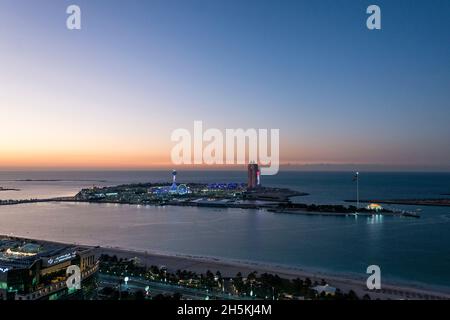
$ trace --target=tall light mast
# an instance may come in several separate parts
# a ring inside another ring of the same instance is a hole
[[[356,172],[355,178],[356,180],[356,187],[357,185],[356,190],[357,188],[356,192],[357,198],[356,211],[358,211],[359,207],[359,172]]]
[[[176,185],[176,179],[177,171],[175,170],[172,171],[173,179],[173,184]]]

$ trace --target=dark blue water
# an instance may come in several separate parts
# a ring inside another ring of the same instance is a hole
[[[264,211],[222,210],[169,207],[164,208],[85,204],[32,204],[12,207],[0,207],[0,233],[5,233],[56,240],[105,245],[243,260],[266,262],[364,276],[368,265],[375,264],[380,265],[383,279],[444,287],[450,290],[450,207],[401,206],[395,205],[390,207],[412,210],[421,209],[421,219],[394,217],[317,217],[268,213]],[[170,172],[35,172],[31,173],[0,173],[0,186],[21,186],[23,195],[48,195],[65,193],[83,186],[154,181],[168,181],[172,178]],[[360,174],[360,198],[439,198],[450,192],[450,173],[365,173]],[[355,199],[356,187],[350,172],[282,172],[275,177],[263,177],[263,183],[272,186],[286,187],[310,193],[307,197],[298,197],[296,201],[312,203],[341,203],[345,199]],[[246,172],[197,172],[179,172],[178,178],[180,182],[212,182],[245,181]],[[66,181],[13,181],[23,179],[53,179]],[[13,192],[0,192],[3,199]]]

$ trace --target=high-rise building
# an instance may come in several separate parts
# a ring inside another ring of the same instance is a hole
[[[6,237],[0,237],[0,300],[19,300],[58,299],[71,295],[75,295],[77,290],[69,288],[67,284],[68,277],[67,270],[68,266],[77,266],[80,270],[80,280],[84,287],[92,276],[96,274],[99,264],[94,249],[75,245],[68,245]]]
[[[248,164],[248,189],[253,189],[260,185],[260,173],[258,164],[252,162]]]

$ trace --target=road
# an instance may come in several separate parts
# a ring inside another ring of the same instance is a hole
[[[99,273],[98,277],[99,285],[104,286],[117,287],[122,279],[122,290],[125,289],[136,291],[140,290],[144,291],[147,286],[149,287],[149,294],[153,296],[159,294],[172,294],[177,293],[181,294],[183,298],[199,300],[204,300],[207,296],[209,299],[232,300],[242,300],[247,298],[245,297],[237,296],[219,292],[208,292],[205,290],[185,287],[168,283],[162,282],[151,281],[139,278],[130,278],[126,285],[123,282],[123,277],[112,276]]]

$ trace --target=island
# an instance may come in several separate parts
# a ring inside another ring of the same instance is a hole
[[[450,200],[448,197],[447,199],[443,198],[437,198],[435,199],[390,199],[385,200],[381,199],[375,200],[360,200],[360,202],[365,202],[369,203],[373,202],[385,204],[392,204],[407,205],[430,206],[450,206]],[[345,200],[345,202],[357,202],[354,200]]]
[[[417,214],[403,211],[388,210],[380,206],[360,208],[351,205],[349,206],[325,204],[320,205],[316,204],[294,203],[290,198],[309,195],[306,193],[284,188],[267,187],[247,188],[245,184],[232,183],[214,184],[186,183],[176,187],[172,184],[133,184],[99,188],[95,187],[81,190],[73,199],[65,199],[65,201],[71,201],[101,203],[111,203],[145,205],[163,205],[209,207],[220,208],[263,209],[273,213],[311,215],[341,216],[358,215],[382,215],[420,217]]]
[[[310,204],[293,202],[292,198],[305,196],[309,194],[286,188],[257,186],[249,188],[247,184],[241,183],[193,183],[189,182],[178,184],[164,183],[138,183],[109,186],[84,188],[74,196],[45,199],[0,200],[0,205],[13,205],[43,202],[74,202],[107,203],[135,205],[176,206],[204,207],[225,209],[229,208],[263,210],[271,213],[288,214],[334,216],[353,216],[357,215],[368,216],[384,215],[389,216],[404,216],[417,218],[421,217],[418,213],[401,210],[391,210],[383,208],[379,205],[373,204],[359,209],[355,205],[346,206],[339,204]]]
[[[72,200],[79,201],[102,203],[113,203],[147,205],[167,205],[190,206],[215,207],[252,208],[256,209],[268,207],[272,208],[284,203],[290,203],[290,198],[298,196],[305,196],[309,194],[285,188],[261,187],[249,189],[245,184],[239,183],[215,183],[211,184],[199,183],[182,183],[177,185],[166,183],[142,183],[138,184],[129,184],[107,187],[94,187],[81,190]]]
[[[8,188],[0,187],[0,192],[11,191],[20,191],[20,189],[10,188]]]

